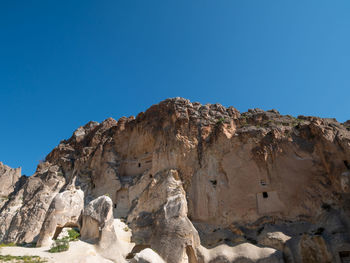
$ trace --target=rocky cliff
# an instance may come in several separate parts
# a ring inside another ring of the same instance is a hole
[[[21,179],[21,168],[18,168],[14,169],[0,162],[0,183],[1,181],[0,188],[0,209],[5,204],[9,197],[9,195],[20,187]]]
[[[96,244],[103,257],[116,262],[199,262],[344,262],[350,258],[349,212],[350,174],[350,121],[342,124],[333,119],[313,117],[281,115],[277,110],[266,111],[255,109],[242,113],[232,107],[226,108],[219,104],[203,105],[180,98],[163,100],[135,118],[107,119],[101,123],[91,122],[77,129],[71,138],[60,143],[37,168],[36,172],[10,194],[0,211],[0,241],[21,243],[37,241],[39,245],[49,245],[64,227],[80,227],[83,239]],[[120,239],[113,229],[113,218],[123,219],[132,231],[131,244],[127,249],[121,249]]]

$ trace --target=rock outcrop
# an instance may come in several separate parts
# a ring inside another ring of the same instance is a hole
[[[1,181],[0,188],[0,209],[8,199],[10,194],[14,192],[20,185],[19,186],[21,175],[21,168],[10,168],[9,166],[5,165],[1,162],[0,163],[0,183]]]
[[[12,242],[23,243],[29,243],[37,240],[48,210],[53,199],[66,182],[59,166],[46,164],[46,166],[42,165],[38,165],[37,173],[33,176],[27,179],[23,186],[17,191],[15,195],[11,195],[8,201],[1,210],[0,225],[0,240],[6,243]]]
[[[219,263],[224,262],[247,263],[282,263],[283,261],[282,253],[271,248],[261,248],[251,244],[247,243],[243,243],[236,246],[232,247],[225,245],[220,245],[216,247],[211,249],[207,249],[203,247],[198,250],[199,258],[198,263]]]
[[[19,180],[21,176],[21,168],[10,168],[9,166],[5,165],[1,162],[0,163],[0,178],[1,182],[0,189],[0,196],[3,197],[7,197],[15,190],[16,184]]]
[[[281,232],[266,232],[262,234],[260,234],[258,239],[259,239],[258,243],[263,246],[270,247],[274,248],[280,251],[283,251],[285,246],[285,243],[292,238],[288,236]]]
[[[148,186],[143,191],[135,202],[135,207],[128,217],[128,221],[133,231],[133,237],[138,243],[147,244],[164,259],[167,263],[197,262],[197,258],[196,251],[200,244],[198,233],[187,216],[188,211],[186,197],[179,174],[176,170],[166,170],[153,175]]]
[[[80,225],[80,229],[81,239],[90,243],[96,244],[97,245],[101,255],[108,259],[112,260],[116,262],[125,262],[125,257],[126,255],[122,249],[114,228],[113,207],[112,201],[109,197],[105,196],[101,196],[96,199],[90,202],[84,209],[82,213]]]
[[[68,227],[78,227],[79,225],[78,220],[84,207],[84,195],[83,191],[79,190],[71,189],[73,190],[67,190],[56,195],[51,204],[40,232],[39,238],[37,244],[39,246],[47,246],[51,245],[53,240],[57,238],[61,232],[63,228]]]
[[[147,248],[136,254],[130,262],[133,263],[165,263],[165,261],[156,253],[151,249]]]
[[[129,226],[135,248],[119,252],[118,257],[135,262],[150,262],[149,255],[153,254],[170,263],[197,262],[321,262],[341,262],[350,258],[350,134],[348,122],[340,123],[335,120],[315,117],[281,115],[278,111],[254,109],[241,113],[231,106],[227,108],[219,104],[200,105],[181,98],[167,99],[135,117],[122,118],[117,121],[110,118],[101,123],[91,122],[77,129],[71,138],[60,143],[38,167],[36,173],[12,194],[1,210],[0,225],[0,240],[4,242],[28,242],[44,240],[41,236],[52,237],[52,229],[72,223],[80,210],[56,220],[60,212],[55,203],[65,194],[80,188],[84,195],[85,208],[81,214],[81,227],[82,238],[94,242],[106,252],[105,258],[114,260],[104,242],[115,244],[118,240],[118,235],[113,229],[113,217],[122,220]],[[67,195],[63,203],[68,204],[73,198]],[[90,231],[84,226],[91,226]]]

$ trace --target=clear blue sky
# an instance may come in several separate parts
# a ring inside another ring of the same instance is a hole
[[[1,125],[0,136],[0,160],[13,167],[22,166],[23,172],[29,176],[33,173],[39,160],[44,158],[62,139],[69,138],[75,129],[91,120],[101,121],[108,117],[118,118],[133,115],[166,98],[179,96],[203,103],[220,103],[226,106],[231,105],[245,112],[248,108],[277,109],[283,114],[334,117],[343,122],[350,118],[350,1],[324,0],[190,0],[100,0],[66,1],[0,0],[0,100]]]

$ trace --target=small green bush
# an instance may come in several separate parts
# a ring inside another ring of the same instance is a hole
[[[69,241],[66,239],[58,239],[60,240],[56,240],[54,244],[52,246],[48,252],[53,253],[55,253],[67,251],[69,250]]]
[[[57,239],[50,249],[49,252],[52,253],[56,253],[65,251],[69,250],[69,242],[73,241],[77,241],[80,236],[79,230],[75,229],[72,229],[68,230],[68,236],[66,236],[61,239]]]
[[[13,243],[1,243],[0,245],[0,249],[2,247],[10,247],[17,246],[17,244]]]
[[[69,230],[68,231],[68,241],[77,241],[80,236],[80,233],[75,229],[71,229]]]

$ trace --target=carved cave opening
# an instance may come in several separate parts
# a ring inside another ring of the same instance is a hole
[[[340,256],[341,263],[350,263],[350,251],[340,251],[339,254],[339,258]]]
[[[211,184],[215,187],[217,184],[217,180],[210,180]]]

